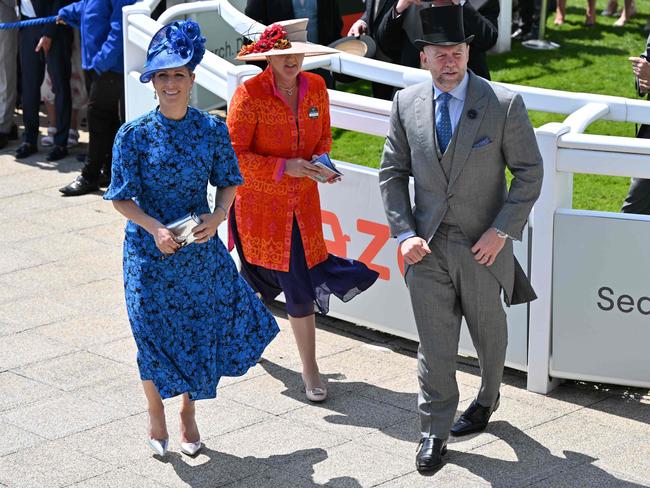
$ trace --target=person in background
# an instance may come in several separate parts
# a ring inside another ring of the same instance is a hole
[[[357,37],[363,34],[370,36],[377,42],[377,27],[380,21],[386,13],[392,8],[397,0],[366,0],[364,12],[360,18],[354,22],[346,35]],[[372,82],[372,91],[373,97],[390,100],[394,91],[393,86],[376,82]],[[375,59],[387,62],[396,62],[385,54],[377,47],[375,55]]]
[[[16,62],[18,47],[18,35],[17,31],[13,29],[0,31],[0,150],[7,146],[9,141],[18,138],[14,115],[16,103],[17,90]],[[0,0],[0,23],[16,22],[17,18],[15,8],[15,0]]]
[[[92,192],[109,183],[111,171],[111,152],[116,133],[124,119],[123,41],[122,28],[122,7],[133,4],[137,0],[81,0],[58,10],[58,22],[67,24],[79,29],[81,34],[82,67],[84,71],[88,97],[87,116],[89,139],[86,161],[81,173],[74,181],[58,190],[65,196],[77,196]]]
[[[124,247],[124,281],[127,310],[137,348],[137,362],[148,406],[150,424],[147,442],[156,455],[165,456],[169,445],[163,399],[180,395],[180,450],[187,455],[196,455],[202,446],[195,415],[195,401],[215,397],[220,376],[240,376],[256,364],[266,346],[279,331],[274,318],[238,273],[234,262],[216,232],[227,216],[236,188],[242,181],[224,120],[188,106],[195,70],[205,51],[199,25],[192,21],[175,21],[156,32],[147,50],[147,59],[140,81],[147,84],[151,79],[159,100],[159,107],[141,117],[122,126],[117,135],[113,150],[113,178],[104,198],[113,201],[114,208],[127,218]],[[190,213],[196,214],[201,221],[191,229],[196,242],[183,246],[165,225]],[[210,211],[206,190],[208,182],[217,188],[214,212]]]
[[[310,161],[315,157],[329,152],[332,144],[328,93],[321,77],[300,70],[305,56],[337,52],[330,48],[306,43],[307,18],[270,25],[256,43],[244,46],[236,59],[268,62],[266,70],[238,86],[229,105],[227,123],[244,179],[244,184],[238,188],[231,220],[232,233],[242,264],[241,273],[265,301],[271,301],[284,291],[287,311],[302,362],[302,376],[307,398],[315,402],[325,401],[327,388],[320,375],[316,357],[315,322],[315,305],[321,313],[328,313],[331,293],[346,302],[376,282],[378,274],[359,262],[328,254],[323,234],[318,184],[311,177],[319,176],[319,170]]]
[[[71,121],[67,145],[68,148],[77,146],[79,142],[79,130],[80,112],[85,109],[87,102],[87,98],[83,72],[81,66],[80,40],[78,31],[74,31],[71,66],[72,66],[70,83],[72,103]],[[41,95],[46,107],[49,126],[47,130],[47,135],[41,138],[41,145],[45,147],[52,146],[54,143],[53,138],[56,131],[56,123],[55,96],[53,90],[51,78],[47,69],[46,71],[45,78],[41,87]]]
[[[624,213],[629,213],[650,215],[650,179],[638,178],[632,178],[629,189],[621,210]],[[647,96],[650,100],[650,63],[647,58],[650,53],[650,35],[646,44],[646,52],[640,56],[632,57],[628,58],[632,65],[632,70],[635,77],[636,90],[639,96]],[[650,125],[642,124],[637,133],[636,137],[650,139]]]
[[[303,18],[309,19],[307,34],[307,40],[312,43],[320,44],[326,46],[340,38],[343,24],[338,5],[338,0],[247,0],[245,14],[255,20],[267,26],[280,21]],[[334,81],[330,71],[322,69],[318,69],[313,71],[323,77],[328,88],[334,88]]]
[[[24,126],[23,141],[16,152],[16,159],[23,159],[37,152],[40,120],[41,85],[44,78],[46,63],[51,76],[56,100],[55,107],[57,123],[54,144],[47,157],[47,161],[57,161],[67,156],[67,143],[70,126],[71,112],[71,93],[70,88],[71,66],[71,54],[73,35],[72,29],[63,25],[48,24],[19,28],[19,55],[21,66],[22,103]],[[69,0],[19,0],[21,20],[48,17],[56,14],[60,8],[69,3]]]
[[[596,22],[596,0],[587,0],[587,7],[584,24],[586,26],[594,26]],[[554,21],[554,25],[563,25],[565,21],[566,0],[557,0],[556,13]]]
[[[540,0],[518,0],[517,7],[513,12],[513,31],[511,36],[512,40],[523,42],[537,37],[539,33],[539,20]]]
[[[636,14],[636,5],[634,0],[624,0],[624,4],[619,17],[613,25],[618,27],[623,26]],[[600,13],[604,16],[614,16],[617,14],[618,6],[618,0],[609,0],[605,9]],[[646,31],[650,30],[650,18],[644,29]]]
[[[385,14],[377,30],[378,41],[381,48],[386,54],[403,65],[416,68],[420,68],[420,58],[419,51],[414,45],[415,40],[421,38],[421,25],[418,14],[420,9],[456,4],[460,4],[462,0],[437,0],[430,2],[419,0],[398,0],[392,9]],[[477,75],[489,80],[490,76],[487,60],[487,51],[496,44],[498,36],[498,18],[500,10],[499,0],[468,0],[463,3],[464,28],[467,35],[473,35],[474,39],[470,47],[468,67]]]

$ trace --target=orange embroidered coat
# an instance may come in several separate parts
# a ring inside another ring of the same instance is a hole
[[[245,183],[238,187],[235,202],[237,227],[245,259],[249,263],[280,271],[288,271],[294,213],[299,227],[308,267],[312,267],[326,259],[328,255],[322,231],[320,203],[317,183],[308,177],[296,178],[283,174],[285,160],[298,157],[308,160],[330,150],[332,141],[331,137],[328,94],[321,76],[303,72],[298,75],[298,113],[297,117],[275,89],[271,67],[238,87],[229,105],[227,121],[233,147],[236,153]]]

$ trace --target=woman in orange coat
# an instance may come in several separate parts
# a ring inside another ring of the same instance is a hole
[[[320,172],[311,162],[314,157],[330,151],[331,139],[328,95],[324,82],[319,76],[301,71],[304,56],[337,52],[329,48],[306,43],[307,18],[272,25],[267,28],[256,43],[244,46],[237,59],[260,61],[266,59],[269,65],[266,70],[238,87],[230,103],[227,120],[232,142],[244,179],[244,184],[238,188],[234,208],[231,212],[231,229],[242,263],[242,275],[268,302],[284,291],[290,321],[303,365],[302,376],[307,397],[312,401],[324,401],[328,391],[320,376],[315,353],[315,305],[321,313],[328,313],[330,293],[347,301],[373,284],[378,275],[361,263],[328,254],[323,236],[319,195],[316,182],[312,178]]]

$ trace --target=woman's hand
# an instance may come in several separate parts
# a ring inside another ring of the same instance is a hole
[[[285,174],[294,177],[301,177],[318,176],[320,173],[319,169],[310,162],[301,158],[295,158],[293,159],[287,159],[285,162]]]
[[[181,246],[174,238],[174,234],[170,230],[163,226],[157,228],[152,235],[153,235],[157,248],[165,255],[170,255],[176,252]]]
[[[196,226],[192,231],[197,243],[201,244],[206,242],[212,238],[216,234],[218,227],[226,218],[225,212],[219,207],[217,207],[214,213],[201,214],[199,217],[202,223]]]

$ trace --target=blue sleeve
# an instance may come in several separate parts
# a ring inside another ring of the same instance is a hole
[[[141,193],[141,182],[138,152],[136,143],[137,139],[136,129],[132,123],[127,123],[121,127],[116,136],[113,147],[112,156],[112,168],[111,183],[104,195],[104,200],[128,200],[138,197]]]
[[[62,19],[69,25],[75,28],[79,29],[81,20],[81,14],[83,7],[83,0],[81,0],[66,6],[60,9],[57,15]]]
[[[416,233],[412,231],[404,231],[406,232],[400,233],[397,237],[398,243],[400,244],[407,239],[412,237],[416,237]]]
[[[134,4],[136,0],[112,0],[112,12],[110,18],[110,30],[106,39],[101,48],[94,57],[92,61],[92,66],[99,74],[107,71],[114,66],[122,54],[123,48],[123,41],[122,8],[125,6]]]
[[[218,188],[241,185],[243,181],[238,165],[238,161],[231,143],[229,134],[225,124],[221,119],[214,119],[217,142],[210,176],[210,184]]]

